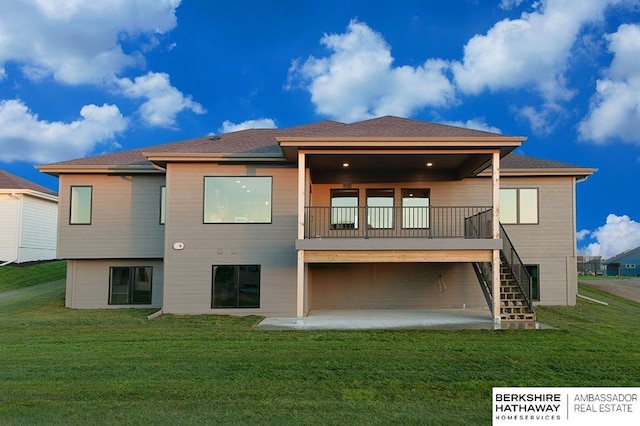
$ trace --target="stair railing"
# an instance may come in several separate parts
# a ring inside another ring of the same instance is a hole
[[[515,248],[507,234],[502,224],[500,224],[500,234],[503,244],[502,255],[510,267],[517,284],[519,287],[526,301],[529,308],[533,309],[530,292],[532,280],[531,275],[523,263]]]

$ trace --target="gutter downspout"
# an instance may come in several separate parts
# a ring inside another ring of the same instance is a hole
[[[2,267],[10,264],[17,261],[17,257],[16,259],[10,260],[0,264],[0,267]]]
[[[147,316],[146,317],[147,320],[150,320],[158,317],[163,315],[163,311],[161,308],[160,310],[151,314]]]

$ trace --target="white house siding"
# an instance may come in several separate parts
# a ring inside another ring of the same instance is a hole
[[[562,177],[503,178],[501,188],[538,188],[539,224],[533,225],[503,225],[525,264],[537,264],[540,268],[540,305],[574,305],[577,282],[574,211],[575,207],[574,196],[574,177]]]
[[[487,304],[472,268],[470,264],[442,263],[368,263],[366,264],[314,264],[309,266],[312,282],[310,291],[311,310],[358,309],[439,309],[487,308]]]
[[[295,316],[296,302],[296,275],[297,255],[295,249],[295,242],[297,235],[297,169],[292,167],[280,167],[276,165],[250,165],[180,164],[169,164],[167,174],[167,218],[165,263],[164,312],[190,314],[207,313],[243,315],[253,314],[279,316]],[[203,224],[204,176],[272,176],[272,224]],[[238,309],[211,309],[212,265],[261,265],[260,308]],[[172,249],[175,242],[185,244],[182,250]]]
[[[165,181],[163,174],[104,175],[80,175],[68,174],[60,176],[58,257],[66,259],[134,258],[161,258],[164,253],[164,225],[160,225],[160,193]],[[69,224],[71,186],[93,186],[91,225],[73,225]]]
[[[19,219],[20,199],[9,194],[0,194],[0,261],[15,261],[18,257],[18,247]]]
[[[22,195],[22,223],[20,235],[18,262],[23,262],[56,259],[57,226],[57,202],[38,198],[27,195]]]
[[[70,308],[83,309],[130,308],[162,308],[163,286],[163,264],[162,259],[108,259],[106,260],[69,260],[67,266],[67,284],[65,305]],[[152,303],[148,305],[109,305],[109,292],[110,268],[118,266],[137,266],[144,267],[149,266],[153,267],[152,278]]]

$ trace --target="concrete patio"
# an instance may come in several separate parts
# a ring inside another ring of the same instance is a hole
[[[495,325],[489,309],[445,309],[441,310],[413,309],[389,309],[387,310],[346,310],[324,311],[311,311],[308,316],[301,319],[295,318],[266,318],[255,327],[258,330],[356,330],[379,329],[433,329],[446,330],[481,329],[488,330],[522,328],[527,329],[552,328],[543,324],[537,323],[504,322]]]

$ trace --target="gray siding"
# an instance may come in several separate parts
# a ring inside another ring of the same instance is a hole
[[[440,263],[401,264],[381,263],[372,264],[330,264],[308,265],[312,279],[310,301],[311,310],[340,309],[441,309],[488,308],[476,277],[470,264]]]
[[[501,188],[538,188],[539,206],[539,224],[531,225],[504,225],[507,233],[525,264],[536,264],[540,266],[540,305],[574,305],[577,285],[574,209],[574,177],[547,177],[545,178],[501,178]]]
[[[164,225],[159,225],[160,199],[160,188],[165,182],[164,175],[70,175],[60,176],[59,207],[59,220],[58,257],[69,259],[132,258],[161,258],[164,253]],[[70,205],[70,187],[76,185],[93,186],[91,225],[69,225]]]
[[[283,316],[295,316],[296,304],[296,271],[297,257],[294,245],[297,233],[297,169],[265,165],[259,165],[169,164],[167,176],[167,212],[165,266],[164,312],[173,313],[209,313],[246,315],[253,314]],[[203,188],[205,176],[272,176],[272,224],[203,224]],[[261,265],[261,289],[260,308],[242,309],[211,309],[212,277],[212,265],[242,265],[253,264]],[[184,243],[184,249],[175,251],[172,247],[175,242]]]
[[[163,287],[163,263],[161,259],[109,259],[107,260],[69,260],[67,268],[67,281],[65,305],[70,308],[83,309],[130,308],[158,308],[162,307]],[[109,275],[111,266],[153,266],[152,285],[152,305],[109,305]]]

